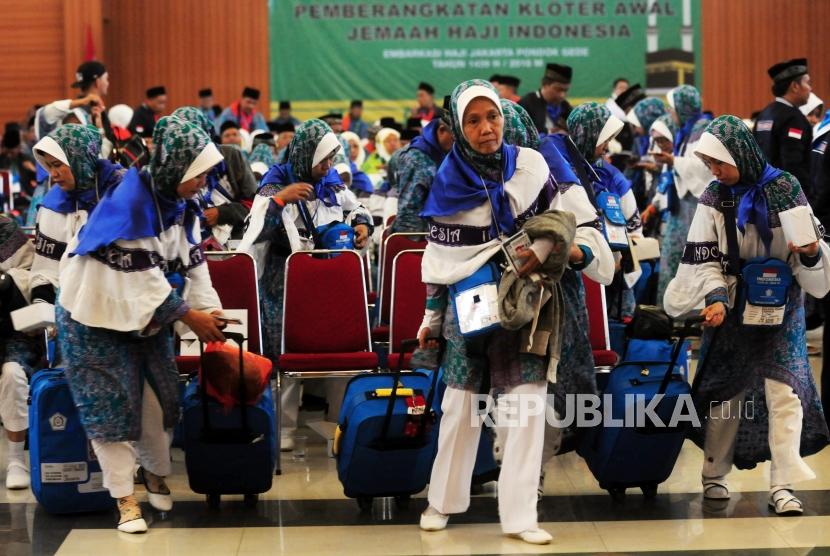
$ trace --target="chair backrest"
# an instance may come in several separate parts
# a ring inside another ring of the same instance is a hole
[[[607,311],[605,293],[605,287],[589,278],[583,273],[582,275],[585,292],[586,306],[588,314],[589,326],[589,336],[592,349],[597,350],[610,350],[610,336],[608,324]]]
[[[371,342],[364,276],[361,257],[356,251],[338,251],[295,251],[286,260],[283,310],[282,353],[337,353],[371,351]],[[314,254],[338,254],[330,258],[317,258]]]
[[[369,292],[373,291],[372,271],[371,266],[371,250],[366,250],[362,258],[363,263],[364,277],[366,284],[367,291]]]
[[[393,261],[392,266],[390,316],[390,352],[396,352],[400,351],[402,340],[416,338],[424,315],[426,296],[426,287],[421,278],[421,264],[424,250],[408,250],[400,252]]]
[[[205,254],[210,275],[213,286],[217,293],[224,309],[246,309],[248,317],[247,323],[248,351],[261,354],[261,328],[259,295],[256,264],[254,259],[248,253],[234,252],[221,252],[209,251]]]
[[[390,298],[392,282],[392,263],[397,254],[406,250],[426,249],[426,233],[391,233],[384,241],[379,275],[381,280],[378,289],[380,307],[378,313],[379,319],[378,324],[389,323],[390,307]]]

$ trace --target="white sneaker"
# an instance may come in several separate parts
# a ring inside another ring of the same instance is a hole
[[[449,517],[448,515],[442,514],[432,507],[430,506],[420,515],[420,528],[425,531],[439,531],[445,529],[447,525]]]
[[[30,475],[29,470],[24,463],[17,461],[10,461],[7,467],[6,480],[6,488],[10,490],[19,490],[29,488],[30,484]]]
[[[511,534],[510,536],[517,538],[527,543],[539,545],[549,544],[553,540],[553,536],[545,530],[540,529],[529,529],[517,534]]]
[[[293,436],[281,436],[280,443],[280,452],[289,452],[294,450],[295,445]]]

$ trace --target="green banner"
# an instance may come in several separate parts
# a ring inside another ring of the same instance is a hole
[[[352,97],[366,100],[366,116],[410,109],[418,83],[425,80],[434,86],[439,99],[461,81],[472,78],[488,78],[493,74],[513,75],[521,79],[520,95],[538,88],[546,62],[556,62],[574,67],[571,99],[607,98],[615,77],[624,77],[657,93],[682,83],[699,84],[699,71],[695,71],[699,48],[700,0],[567,0],[529,1],[385,0],[273,0],[271,4],[271,100],[291,99],[298,117],[311,117],[332,109],[344,110]]]

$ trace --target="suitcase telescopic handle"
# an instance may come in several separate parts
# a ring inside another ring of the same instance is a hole
[[[670,364],[661,382],[658,390],[658,394],[665,394],[674,373],[675,366],[677,362],[686,339],[691,336],[695,326],[701,323],[706,319],[702,316],[698,315],[685,319],[677,341],[672,350]]]
[[[386,416],[383,421],[383,431],[381,434],[381,441],[385,441],[389,431],[389,427],[392,422],[392,415],[395,410],[395,404],[398,400],[398,383],[400,380],[406,354],[415,351],[419,344],[417,338],[410,338],[401,342],[401,354],[398,360],[398,364],[392,379],[392,393],[389,397],[389,403],[386,407]],[[432,375],[432,381],[424,410],[426,413],[431,409],[438,377],[438,368],[436,368]],[[438,367],[441,366],[441,355],[443,352],[443,342],[441,338],[430,337],[427,341],[434,340],[438,340],[439,346]],[[425,427],[421,427],[419,435],[423,434]]]

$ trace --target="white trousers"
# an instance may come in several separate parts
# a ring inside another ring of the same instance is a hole
[[[442,514],[462,513],[468,509],[470,501],[470,488],[481,431],[480,425],[483,416],[474,416],[473,392],[447,387],[441,406],[443,413],[440,424],[437,455],[432,470],[428,494],[429,504]],[[537,504],[537,491],[543,446],[545,421],[544,410],[539,410],[520,426],[499,427],[500,434],[505,433],[504,452],[498,485],[498,501],[501,526],[504,533],[517,533],[538,527]],[[505,393],[531,397],[535,397],[540,409],[545,407],[546,383],[540,382],[517,386]],[[518,403],[514,401],[510,404],[512,410],[519,410]]]
[[[103,472],[103,486],[109,490],[112,497],[119,498],[132,495],[134,491],[133,477],[137,458],[142,467],[158,476],[165,477],[171,474],[170,446],[172,439],[170,432],[164,429],[162,409],[156,395],[149,384],[145,381],[142,394],[141,435],[137,442],[105,442],[93,439],[92,445]]]
[[[815,478],[815,474],[800,456],[800,445],[803,416],[801,402],[793,390],[787,384],[765,378],[764,386],[766,402],[769,412],[769,431],[768,438],[771,455],[771,469],[770,486],[790,485],[798,482]],[[755,409],[738,403],[744,400],[743,392],[733,399],[711,407],[706,432],[704,451],[704,462],[702,474],[704,478],[715,478],[727,475],[732,467],[736,436],[741,418]]]
[[[283,436],[292,436],[298,426],[298,420],[302,394],[305,389],[302,379],[281,377],[280,410],[280,431]],[[337,421],[342,403],[345,391],[349,378],[315,379],[310,382],[321,385],[321,389],[315,389],[313,393],[319,392],[326,398],[329,407],[326,419],[333,422]]]
[[[7,362],[0,369],[0,417],[6,430],[13,432],[25,431],[28,427],[28,402],[29,388],[28,379],[25,371],[19,363]]]

